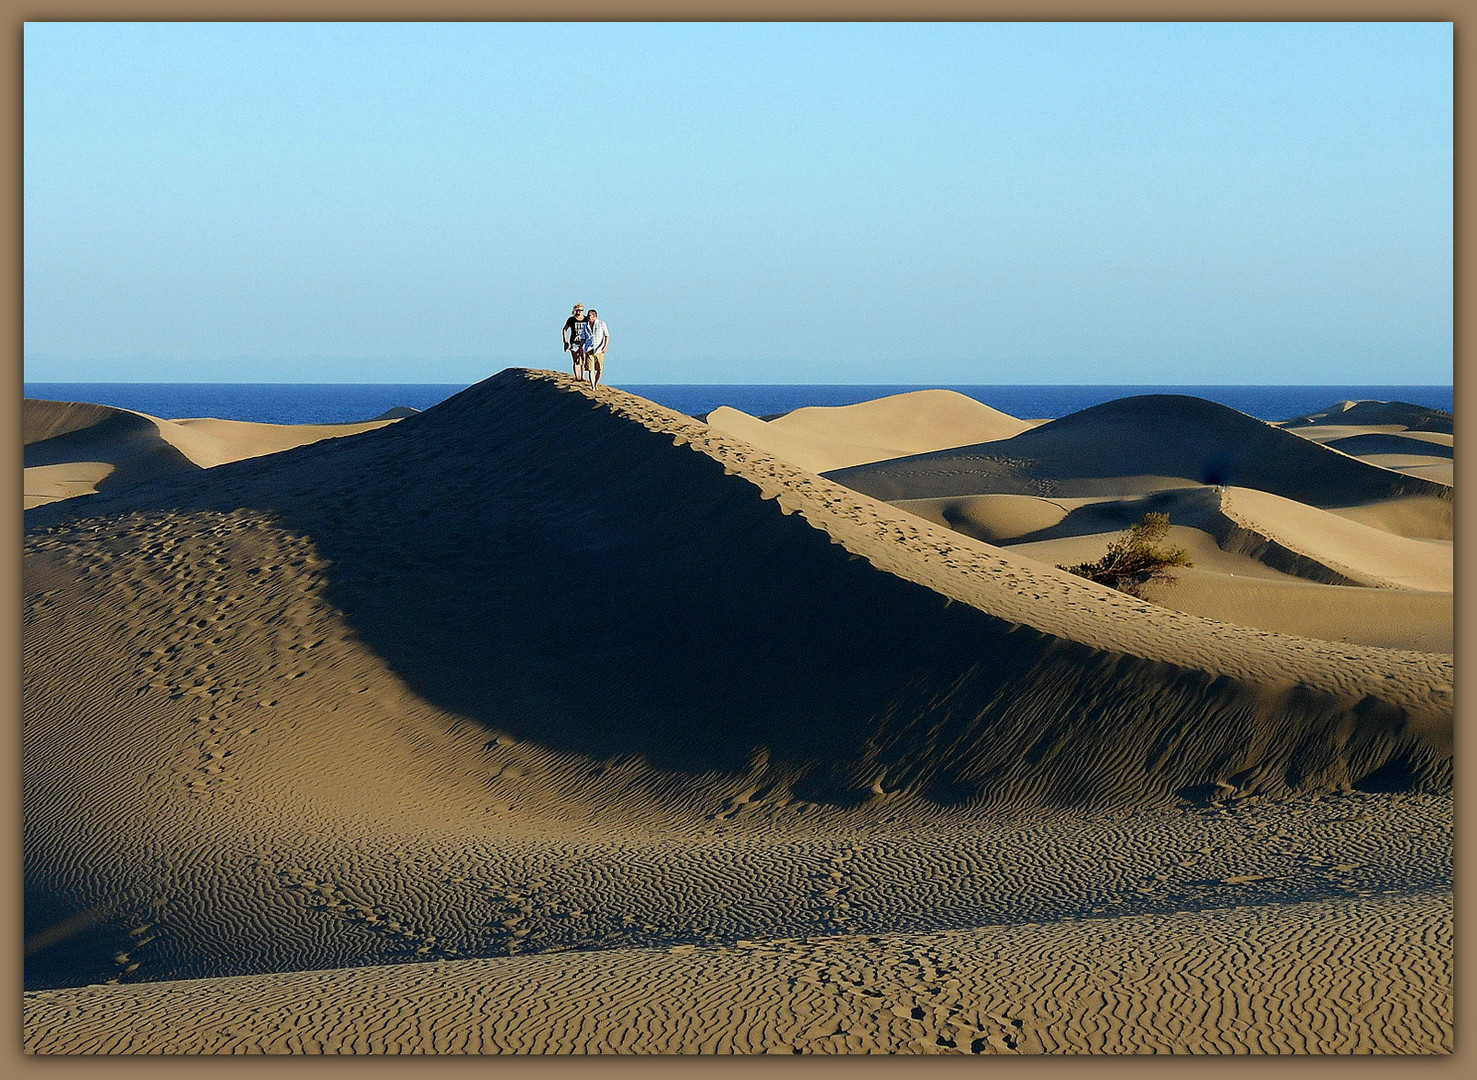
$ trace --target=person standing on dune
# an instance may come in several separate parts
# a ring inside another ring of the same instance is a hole
[[[598,318],[598,312],[592,308],[587,312],[587,324],[589,328],[589,337],[586,347],[585,363],[592,388],[597,388],[603,372],[603,359],[609,343],[608,329],[603,321]]]
[[[572,354],[574,376],[582,381],[584,380],[582,339],[588,325],[585,318],[583,305],[577,303],[573,307],[571,316],[566,320],[563,329],[563,350]]]

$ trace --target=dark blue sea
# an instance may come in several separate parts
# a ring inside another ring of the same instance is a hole
[[[399,405],[425,410],[466,388],[460,384],[74,383],[25,382],[25,397],[106,404],[169,419],[204,417],[276,423],[334,423],[371,419]],[[1026,419],[1057,418],[1106,401],[1142,394],[1185,394],[1209,399],[1265,420],[1285,420],[1320,410],[1342,400],[1402,401],[1453,412],[1453,386],[1338,386],[1000,385],[948,387],[1011,415]],[[838,406],[931,387],[927,385],[738,385],[625,385],[621,388],[690,415],[702,415],[723,404],[754,415],[768,417],[806,406]]]

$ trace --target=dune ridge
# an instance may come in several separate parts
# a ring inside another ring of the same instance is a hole
[[[801,408],[766,421],[725,405],[712,411],[704,418],[711,429],[735,435],[773,455],[816,473],[950,447],[1008,438],[1030,428],[1033,423],[1013,417],[955,391],[936,389],[910,392],[846,406]]]

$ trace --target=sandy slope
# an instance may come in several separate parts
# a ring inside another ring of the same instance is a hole
[[[1420,896],[1449,888],[1451,661],[1440,656],[1276,636],[1143,604],[857,494],[695,421],[608,387],[595,394],[553,373],[508,371],[393,426],[42,508],[27,515],[24,804],[30,987],[231,976],[592,949],[727,946],[752,937],[906,933],[1045,923],[963,949],[966,985],[985,985],[1007,944],[1058,941],[1063,918],[1153,916],[1263,903],[1280,942],[1306,921],[1285,904],[1376,891],[1391,894],[1388,936],[1368,938],[1379,972],[1394,941],[1436,974],[1397,1041],[1409,1048],[1440,1045],[1451,1025],[1439,990],[1445,925]],[[1177,1007],[1146,989],[1106,1027],[1089,1006],[1094,977],[1083,972],[1052,993],[1078,1019],[1057,1048],[1153,1044]],[[52,1049],[96,1039],[93,1010],[103,1008],[123,1046],[136,987],[30,997],[29,1038]],[[788,973],[772,967],[741,981],[763,1023],[715,1009],[652,1038],[742,1046],[745,1030],[790,1039]],[[613,951],[600,959],[605,1007],[682,1014],[692,975]],[[1270,978],[1289,1002],[1274,1014],[1360,1030],[1317,1044],[1366,1046],[1381,1037],[1280,962],[1216,999],[1227,1008]],[[449,1013],[442,1034],[598,1049],[598,1024],[554,1035],[562,1021],[513,1013],[501,1027]],[[424,988],[345,971],[295,984],[321,997],[323,977],[345,995],[314,1022],[329,1045],[337,1009],[390,992],[404,1009]],[[456,970],[498,1001],[514,980],[540,1001],[566,998],[559,967]],[[1282,1018],[1241,1028],[1210,1017],[1184,1045],[1280,1045]],[[424,1049],[424,1027],[398,1025],[365,1038]],[[816,961],[854,970],[853,942],[814,950]],[[856,1036],[886,1047],[904,1031],[884,1021]],[[1193,951],[1189,966],[1221,977],[1215,950]],[[1336,937],[1344,914],[1314,919]],[[873,942],[888,957],[915,944]],[[57,1027],[75,1005],[82,1027]]]
[[[382,421],[321,425],[280,425],[212,419],[165,420],[129,410],[89,404],[28,399],[23,402],[24,474],[24,503],[25,509],[119,485],[183,473],[384,426]]]
[[[1033,426],[954,391],[934,389],[907,393],[842,407],[805,407],[766,421],[726,406],[714,410],[705,418],[712,429],[739,437],[770,454],[815,473],[945,448],[1009,438]]]

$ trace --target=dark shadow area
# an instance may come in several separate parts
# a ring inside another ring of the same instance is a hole
[[[1388,760],[1378,768],[1358,780],[1354,785],[1355,789],[1368,793],[1388,793],[1412,790],[1423,786],[1423,778],[1411,761],[1403,757],[1397,757]]]
[[[103,462],[114,466],[113,471],[97,485],[99,492],[118,489],[141,480],[201,472],[199,467],[161,436],[157,427],[148,419],[128,412],[109,410],[110,414],[92,425],[24,445],[23,468],[87,461]]]
[[[1360,401],[1345,409],[1333,408],[1284,421],[1283,426],[1344,425],[1367,426],[1380,425],[1400,425],[1411,431],[1424,431],[1448,434],[1454,433],[1454,418],[1451,413],[1425,406],[1399,401]]]
[[[108,958],[126,954],[134,939],[129,936],[127,923],[106,904],[85,908],[64,902],[55,890],[27,882],[23,892],[24,954],[24,986],[27,991],[100,983],[119,977],[126,963],[110,962]]]
[[[1454,446],[1387,433],[1369,433],[1330,441],[1323,444],[1355,456],[1386,454],[1416,455],[1450,460],[1454,458]]]

